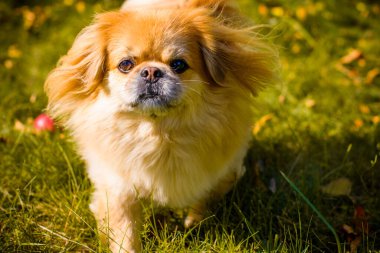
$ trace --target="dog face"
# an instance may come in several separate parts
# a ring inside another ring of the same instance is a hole
[[[98,15],[94,23],[83,30],[78,36],[68,54],[62,58],[59,66],[49,76],[45,86],[49,99],[49,108],[53,116],[67,116],[81,104],[97,97],[100,89],[112,97],[122,110],[152,116],[162,116],[181,108],[198,106],[205,101],[204,91],[216,92],[220,88],[246,89],[247,93],[256,94],[257,90],[273,78],[273,71],[270,64],[272,54],[263,43],[251,37],[251,31],[235,29],[227,25],[225,21],[217,19],[213,12],[204,8],[185,8],[181,9],[111,12]]]
[[[108,86],[110,93],[120,104],[125,110],[155,116],[163,115],[179,107],[183,107],[193,103],[196,98],[209,84],[205,79],[205,74],[202,70],[202,57],[195,27],[189,24],[186,26],[178,20],[179,16],[173,16],[173,23],[167,23],[167,12],[161,12],[154,15],[140,15],[132,13],[125,13],[118,22],[109,29],[109,41],[106,54],[108,55]]]

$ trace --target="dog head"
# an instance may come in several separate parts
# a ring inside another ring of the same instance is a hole
[[[82,103],[87,103],[97,98],[99,92],[103,92],[119,104],[122,111],[152,116],[163,116],[180,108],[194,108],[207,101],[207,94],[228,88],[245,90],[247,94],[255,95],[259,89],[269,83],[274,77],[275,52],[258,38],[249,26],[241,27],[242,21],[236,11],[224,1],[210,1],[202,5],[199,1],[191,1],[181,8],[145,9],[138,8],[101,14],[96,17],[92,25],[88,26],[80,33],[66,56],[62,57],[57,68],[51,72],[45,84],[45,88],[49,98],[49,109],[55,117],[67,116]]]

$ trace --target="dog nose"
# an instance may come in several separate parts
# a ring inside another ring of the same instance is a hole
[[[158,81],[163,75],[163,73],[159,68],[155,67],[147,67],[141,70],[140,75],[145,81],[149,81],[150,83],[154,83]]]

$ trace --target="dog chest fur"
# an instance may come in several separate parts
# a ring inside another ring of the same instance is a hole
[[[76,112],[68,123],[79,145],[79,149],[87,163],[89,175],[95,187],[121,194],[131,194],[144,199],[152,198],[155,202],[172,207],[184,207],[192,204],[203,196],[216,185],[220,178],[230,171],[240,169],[242,157],[246,150],[249,135],[247,122],[247,118],[236,117],[211,110],[198,113],[193,121],[188,118],[180,121],[168,118],[164,121],[160,122],[155,119],[143,119],[138,115],[119,113],[120,108],[116,108],[111,98],[102,93],[94,103],[86,106]],[[240,103],[233,103],[228,106],[234,106],[241,112]],[[170,131],[168,125],[174,126]],[[97,117],[90,117],[96,113]],[[221,128],[222,123],[225,127]],[[185,125],[184,121],[188,121]]]

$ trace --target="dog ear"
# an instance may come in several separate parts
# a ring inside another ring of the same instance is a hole
[[[243,22],[242,19],[238,20],[238,17],[215,17],[214,13],[209,11],[205,12],[198,13],[194,19],[194,23],[200,35],[199,40],[200,50],[204,60],[208,73],[207,77],[211,78],[211,82],[219,86],[225,86],[230,84],[224,80],[230,78],[247,89],[255,96],[259,89],[274,81],[276,77],[277,63],[278,62],[277,53],[269,43],[258,37],[254,27],[242,26]]]
[[[83,29],[76,38],[71,48],[66,55],[61,58],[57,66],[49,75],[45,83],[45,90],[49,100],[48,109],[53,116],[64,116],[70,112],[76,106],[78,102],[82,101],[89,97],[94,96],[94,94],[102,82],[106,72],[106,59],[107,61],[106,47],[105,22],[100,22],[98,16],[93,24]]]

